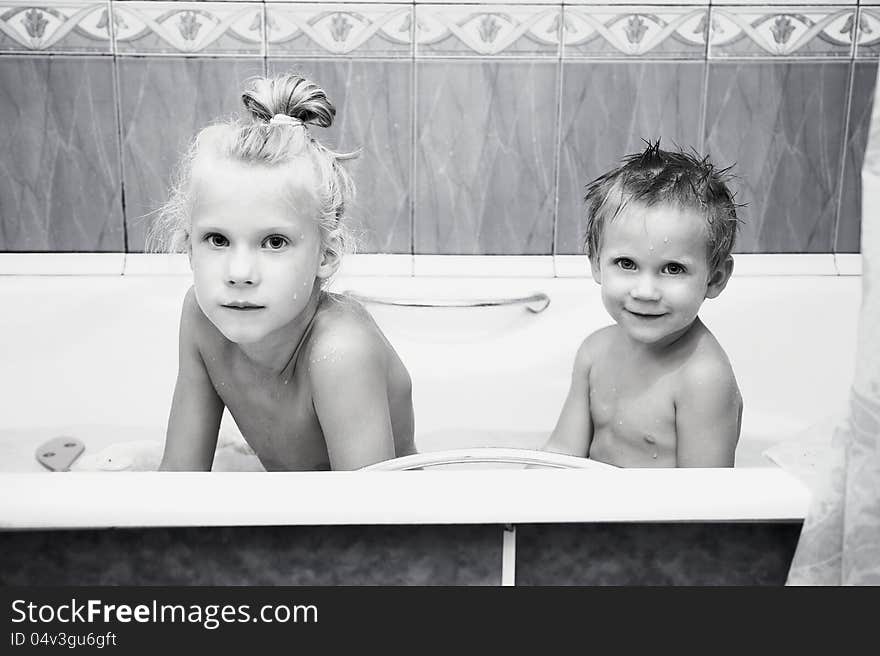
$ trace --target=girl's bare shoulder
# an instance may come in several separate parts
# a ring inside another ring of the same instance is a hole
[[[355,356],[372,357],[384,354],[388,347],[387,341],[371,316],[359,302],[342,295],[327,294],[321,303],[315,317],[306,353],[312,361],[344,354]]]

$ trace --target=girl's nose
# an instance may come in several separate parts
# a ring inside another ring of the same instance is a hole
[[[227,284],[231,286],[245,285],[247,286],[259,283],[258,274],[258,268],[256,264],[254,256],[245,249],[237,249],[230,253],[227,268]]]
[[[630,294],[634,299],[650,301],[656,301],[660,299],[660,291],[652,275],[646,274],[638,277],[636,283],[630,290]]]

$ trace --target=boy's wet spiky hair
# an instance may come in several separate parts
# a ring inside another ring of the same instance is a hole
[[[661,150],[659,139],[655,142],[646,141],[646,150],[625,157],[621,166],[600,176],[587,185],[586,202],[587,224],[585,250],[591,260],[598,256],[605,225],[612,220],[631,202],[638,202],[650,207],[662,203],[695,210],[705,217],[708,234],[707,258],[711,269],[716,268],[729,256],[734,247],[738,223],[734,195],[728,188],[731,167],[718,169],[705,157],[701,157],[695,152]]]

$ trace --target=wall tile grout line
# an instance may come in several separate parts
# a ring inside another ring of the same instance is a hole
[[[117,53],[115,16],[115,2],[107,0],[108,31],[111,39],[113,96],[114,110],[116,121],[116,138],[118,154],[119,185],[122,225],[123,247],[123,254],[127,254],[130,250],[125,186],[126,176],[125,176],[123,127],[122,114],[122,103],[119,64]],[[123,272],[124,270],[124,257],[123,259]]]
[[[840,214],[843,203],[844,184],[847,161],[847,153],[849,149],[849,137],[855,67],[855,53],[857,48],[858,34],[858,24],[861,9],[857,9],[856,17],[853,29],[853,44],[852,57],[849,64],[849,68],[844,113],[843,135],[840,156],[840,164],[837,185],[837,196],[834,217],[833,234],[831,248],[832,252],[837,253],[840,223]]]
[[[558,40],[557,83],[556,129],[554,149],[554,181],[553,186],[554,204],[551,233],[550,252],[554,257],[557,253],[557,239],[559,219],[560,175],[562,160],[562,112],[564,81],[564,72],[563,57],[565,33],[565,7],[560,5],[559,10]]]
[[[410,153],[411,165],[409,186],[410,190],[410,255],[414,257],[416,252],[416,231],[417,227],[416,216],[418,160],[417,156],[418,132],[418,69],[416,61],[416,52],[417,48],[416,35],[417,18],[415,1],[411,6],[410,42],[411,44],[410,55],[411,69],[410,73],[411,85],[410,105],[411,129]],[[415,275],[414,260],[411,269],[412,274]]]

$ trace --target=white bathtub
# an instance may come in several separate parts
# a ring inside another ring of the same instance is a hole
[[[201,525],[217,524],[452,523],[488,522],[799,519],[805,514],[810,496],[804,486],[762,454],[771,446],[787,443],[790,456],[827,438],[844,407],[853,370],[860,277],[834,274],[841,269],[832,256],[739,256],[735,276],[719,299],[706,302],[701,316],[728,352],[744,398],[743,429],[734,470],[620,470],[612,472],[479,470],[432,471],[409,474],[373,472],[167,474],[154,472],[49,474],[33,457],[42,440],[69,434],[86,443],[83,460],[127,441],[160,447],[176,374],[177,322],[181,298],[190,284],[187,275],[131,275],[152,267],[148,258],[130,259],[129,275],[0,276],[0,399],[0,526],[11,527]],[[533,315],[521,305],[465,309],[368,306],[410,370],[413,379],[417,446],[422,451],[491,446],[529,449],[540,445],[553,427],[567,389],[573,353],[585,335],[608,322],[597,287],[588,277],[563,277],[585,271],[578,259],[527,258],[525,268],[512,258],[388,258],[359,258],[333,286],[368,296],[442,301],[522,297],[540,291],[551,298],[547,310]],[[266,505],[265,498],[309,498],[311,503]],[[237,459],[218,462],[220,469],[236,468]],[[366,275],[373,270],[405,275]],[[210,494],[191,494],[200,485]],[[579,502],[602,497],[603,504]]]

